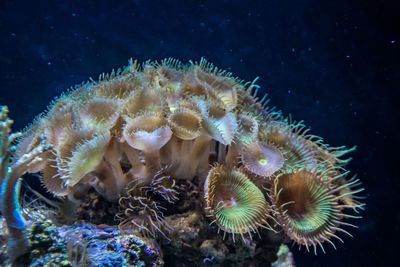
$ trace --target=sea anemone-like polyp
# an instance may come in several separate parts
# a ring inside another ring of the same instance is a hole
[[[272,175],[277,171],[282,168],[284,162],[284,158],[282,152],[277,148],[274,145],[262,142],[254,142],[244,148],[241,160],[243,164],[250,172],[254,173],[263,177],[268,177]]]
[[[342,213],[343,208],[338,200],[341,199],[334,193],[340,188],[332,188],[328,178],[325,173],[319,173],[314,170],[299,169],[295,172],[282,174],[275,179],[271,194],[272,205],[279,223],[284,232],[294,241],[300,245],[304,245],[308,251],[310,246],[314,246],[314,251],[316,254],[316,248],[319,244],[324,253],[323,242],[328,242],[334,247],[334,243],[329,239],[333,237],[343,242],[341,238],[336,235],[335,232],[343,232],[351,235],[339,226],[343,225],[354,226],[340,221],[341,218],[346,217],[356,218],[357,217]]]
[[[204,185],[205,198],[207,206],[206,209],[209,215],[213,218],[213,222],[217,224],[220,229],[233,234],[233,240],[235,234],[239,234],[243,236],[244,233],[248,233],[255,232],[259,227],[270,228],[267,220],[269,216],[269,205],[260,189],[248,178],[244,169],[221,165],[213,167],[210,171]]]
[[[120,198],[119,203],[121,211],[119,215],[122,219],[121,223],[119,224],[119,228],[126,231],[135,230],[139,230],[140,233],[145,236],[154,237],[161,235],[167,238],[166,234],[172,229],[167,223],[164,217],[163,212],[164,208],[156,201],[147,196],[145,192],[137,184],[132,183],[124,196]]]

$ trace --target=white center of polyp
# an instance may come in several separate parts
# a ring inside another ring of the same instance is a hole
[[[224,208],[225,207],[230,208],[236,206],[236,202],[237,203],[235,199],[232,196],[231,198],[223,201]]]

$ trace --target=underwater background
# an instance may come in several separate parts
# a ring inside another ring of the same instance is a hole
[[[0,4],[0,104],[9,106],[14,131],[21,129],[46,108],[50,101],[71,86],[127,64],[130,57],[140,62],[174,57],[185,63],[189,60],[199,61],[201,57],[245,80],[252,80],[259,75],[260,95],[267,93],[273,105],[296,120],[304,120],[315,135],[322,136],[326,142],[334,146],[345,145],[349,147],[357,144],[357,150],[351,154],[353,158],[347,168],[357,174],[365,186],[366,210],[361,214],[363,218],[351,222],[360,227],[351,231],[354,238],[344,236],[344,244],[337,243],[337,251],[326,245],[326,256],[319,252],[317,256],[298,249],[296,244],[292,249],[297,266],[394,266],[399,252],[398,242],[400,222],[398,168],[400,118],[399,99],[399,33],[395,27],[399,12],[399,4],[389,1],[251,1],[14,1],[2,0]],[[41,188],[33,181],[33,188]]]

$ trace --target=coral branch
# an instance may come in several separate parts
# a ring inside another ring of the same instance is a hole
[[[25,232],[25,223],[18,200],[21,180],[20,177],[27,172],[30,167],[43,160],[40,156],[46,151],[50,149],[52,145],[45,145],[45,139],[34,149],[20,158],[10,166],[10,158],[14,149],[11,143],[19,134],[10,134],[10,129],[12,122],[7,116],[8,108],[3,106],[0,117],[1,121],[0,127],[1,135],[1,179],[2,183],[1,190],[2,213],[5,218],[9,232],[8,243],[8,254],[12,260],[25,253],[29,249],[29,244]]]

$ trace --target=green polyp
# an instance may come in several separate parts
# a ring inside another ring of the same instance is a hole
[[[177,109],[175,105],[169,105],[169,110],[170,108],[171,113],[175,112],[176,108]]]
[[[260,158],[258,161],[259,164],[263,166],[267,165],[268,161],[268,159],[264,157],[265,158]]]

